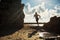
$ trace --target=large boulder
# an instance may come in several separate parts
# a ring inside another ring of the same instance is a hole
[[[44,25],[46,31],[52,32],[53,33],[60,34],[60,30],[59,32],[60,28],[60,17],[57,17],[55,16],[51,18],[50,21],[49,23],[48,21],[48,23]]]
[[[0,3],[0,35],[3,35],[13,33],[18,30],[22,28],[23,26],[24,18],[23,7],[24,9],[24,4],[21,4],[21,0],[1,0]]]

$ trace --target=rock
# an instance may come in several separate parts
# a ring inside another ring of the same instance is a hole
[[[21,4],[21,0],[1,0],[0,5],[0,16],[1,14],[0,19],[0,36],[7,35],[13,33],[18,30],[22,28],[23,27],[24,17],[25,16],[23,11],[24,5],[25,4]]]

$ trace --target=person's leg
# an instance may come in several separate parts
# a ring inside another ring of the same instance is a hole
[[[38,18],[36,18],[36,21],[38,25]]]
[[[38,25],[38,20],[36,18],[36,22]]]
[[[38,19],[36,19],[37,24],[39,27]]]

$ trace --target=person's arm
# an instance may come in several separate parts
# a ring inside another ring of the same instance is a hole
[[[40,14],[39,16],[38,14],[39,18],[41,18]]]

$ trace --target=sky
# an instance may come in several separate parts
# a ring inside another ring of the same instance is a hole
[[[39,22],[49,22],[51,17],[58,16],[56,17],[60,17],[60,0],[22,0],[22,3],[25,4],[24,9],[23,10],[25,15],[24,22],[29,22],[27,23],[32,22],[36,22],[34,16],[35,12],[37,12],[41,17],[40,19],[39,17]]]

